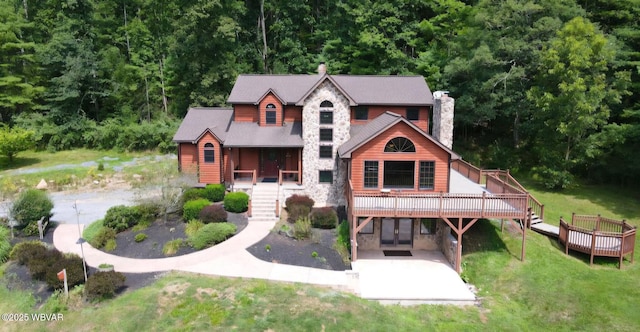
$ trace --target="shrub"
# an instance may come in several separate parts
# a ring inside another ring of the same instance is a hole
[[[139,223],[149,223],[154,221],[160,212],[161,208],[159,204],[150,200],[146,201],[135,206],[135,207],[140,215],[140,219]]]
[[[98,232],[93,238],[93,239],[88,242],[95,248],[100,249],[105,247],[107,243],[108,242],[112,240],[115,241],[116,234],[115,230],[109,227],[102,227]]]
[[[312,226],[316,228],[331,229],[335,228],[338,220],[336,212],[332,207],[325,207],[321,208],[317,208],[312,210],[311,217]]]
[[[136,234],[134,240],[138,243],[144,241],[147,237],[148,236],[144,233],[138,233],[140,234]]]
[[[13,203],[9,212],[11,217],[18,222],[19,226],[26,226],[30,223],[37,221],[43,217],[48,218],[52,215],[51,212],[53,208],[53,202],[45,192],[35,189],[29,189],[22,192]]]
[[[49,270],[51,270],[53,264],[63,259],[64,257],[62,253],[56,250],[48,250],[47,248],[44,252],[38,253],[34,256],[28,259],[26,264],[32,277],[32,278],[44,281]],[[61,269],[55,272],[57,273],[63,269]]]
[[[142,218],[142,214],[137,206],[131,207],[123,205],[119,205],[110,208],[107,212],[104,218],[103,223],[104,226],[114,229],[117,233],[125,230],[137,224]]]
[[[179,249],[181,247],[185,244],[183,239],[174,239],[176,240],[167,241],[163,247],[163,254],[167,256],[175,255]]]
[[[183,207],[183,220],[187,221],[188,220],[197,219],[202,209],[207,206],[211,204],[208,200],[204,199],[199,199],[186,202]]]
[[[22,235],[25,236],[29,237],[30,236],[34,236],[39,235],[39,230],[38,226],[37,221],[36,222],[32,222],[27,224],[21,231]]]
[[[212,202],[217,202],[222,201],[225,195],[226,190],[223,184],[209,184],[204,188],[203,192],[204,198],[205,198]]]
[[[228,215],[227,211],[220,205],[211,205],[203,207],[199,214],[199,218],[203,223],[226,222]]]
[[[569,172],[565,170],[555,170],[545,166],[535,170],[540,173],[542,180],[543,185],[548,189],[555,190],[559,190],[566,189],[570,187],[574,181],[573,175]]]
[[[305,218],[301,218],[299,219],[294,223],[293,232],[294,237],[299,240],[304,239],[310,238],[311,234],[311,222],[309,218]]]
[[[350,236],[349,223],[346,221],[342,221],[338,226],[338,235],[336,241],[339,245],[344,247],[349,254],[351,251],[351,245]]]
[[[104,250],[108,252],[111,251],[115,250],[117,246],[117,242],[116,242],[115,238],[111,239],[110,239],[105,243]]]
[[[288,216],[287,221],[291,223],[295,222],[299,219],[308,217],[311,210],[310,210],[308,206],[302,205],[293,205],[289,207],[287,207]]]
[[[116,291],[123,286],[126,278],[123,273],[112,271],[107,272],[98,272],[88,278],[84,291],[86,296],[89,301],[100,300],[113,297]]]
[[[215,223],[211,224],[204,225],[200,230],[198,230],[194,236],[190,238],[192,246],[196,249],[200,250],[212,245],[222,242],[235,233],[237,229],[235,224],[230,223]]]
[[[235,192],[227,194],[224,198],[224,207],[226,211],[238,213],[247,211],[248,207],[248,203],[249,197],[246,193],[242,192]]]
[[[299,195],[295,194],[285,199],[285,204],[288,210],[291,206],[300,205],[306,206],[310,212],[315,203],[311,198],[305,195]]]
[[[55,289],[60,289],[64,287],[64,283],[57,278],[57,273],[66,268],[68,286],[71,287],[80,284],[84,282],[84,271],[82,259],[78,255],[71,255],[66,255],[50,264],[44,276],[44,281],[51,287]]]
[[[35,257],[43,257],[43,256],[47,249],[43,243],[34,239],[33,241],[29,241],[21,242],[15,245],[12,249],[9,254],[9,259],[16,261],[21,265],[25,265],[30,260]]]
[[[203,227],[204,225],[205,224],[201,221],[197,219],[191,219],[187,224],[185,230],[185,234],[189,237],[191,237],[195,235],[197,231]]]
[[[82,237],[88,242],[92,244],[95,237],[101,230],[105,227],[102,220],[98,220],[94,222],[85,227],[82,233]]]
[[[0,264],[4,263],[7,259],[11,250],[11,243],[9,242],[9,238],[10,234],[9,230],[5,228],[0,226]]]
[[[204,189],[200,188],[190,188],[186,190],[182,193],[182,195],[181,199],[183,206],[186,202],[190,201],[205,198],[204,191]]]

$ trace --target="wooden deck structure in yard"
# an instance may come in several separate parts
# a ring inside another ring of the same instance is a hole
[[[590,256],[590,264],[593,265],[594,256],[615,257],[619,258],[619,268],[622,268],[623,258],[630,253],[630,261],[633,262],[636,234],[636,228],[623,220],[619,221],[599,216],[577,215],[574,212],[569,225],[561,216],[558,241],[565,246],[565,254],[568,254],[569,249],[589,254]]]
[[[485,183],[485,189],[480,193],[463,193],[455,192],[431,194],[385,190],[379,192],[365,191],[354,191],[351,181],[346,189],[348,213],[352,221],[361,217],[367,217],[359,224],[352,222],[352,261],[357,260],[357,246],[356,235],[375,217],[414,218],[440,218],[457,234],[457,243],[456,272],[461,273],[461,257],[462,235],[480,219],[507,219],[516,225],[522,236],[521,260],[525,259],[526,230],[533,214],[544,215],[544,206],[527,192],[507,171],[497,170],[481,170],[461,160],[452,161],[452,171],[457,172],[476,184]],[[468,223],[464,224],[463,219],[471,219]]]

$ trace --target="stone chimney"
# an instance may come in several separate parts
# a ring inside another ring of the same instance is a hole
[[[320,63],[317,70],[319,75],[323,75],[326,74],[327,70],[327,66],[326,66],[325,62],[320,62]]]
[[[453,142],[453,130],[454,108],[455,99],[448,96],[448,91],[437,91],[433,93],[434,98],[433,119],[432,136],[441,143],[451,149]]]

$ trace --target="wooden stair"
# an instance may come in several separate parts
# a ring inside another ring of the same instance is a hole
[[[541,234],[557,238],[559,235],[559,227],[545,223],[543,219],[539,218],[540,217],[535,214],[536,213],[532,214],[532,219],[530,224],[530,228],[535,231]]]

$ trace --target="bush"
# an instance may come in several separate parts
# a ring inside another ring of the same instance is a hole
[[[66,255],[50,264],[45,273],[44,281],[51,287],[55,289],[60,289],[64,287],[64,283],[57,278],[57,273],[66,268],[68,286],[71,287],[80,284],[84,282],[84,271],[82,259],[78,255],[71,255]]]
[[[36,222],[32,222],[27,224],[21,231],[21,234],[26,237],[39,235],[39,230],[38,226],[37,221]]]
[[[311,222],[309,218],[308,217],[306,218],[301,218],[299,219],[294,223],[293,232],[294,237],[299,240],[310,238],[311,234]]]
[[[249,197],[246,193],[242,192],[235,192],[227,194],[224,198],[224,207],[226,211],[232,212],[239,213],[247,211],[248,207],[248,203]]]
[[[110,208],[107,212],[104,218],[103,223],[104,226],[114,229],[117,233],[125,230],[135,225],[142,220],[142,214],[139,208],[135,206],[131,207],[123,205],[119,205]]]
[[[21,242],[15,245],[12,249],[9,254],[9,259],[16,261],[21,265],[25,265],[32,259],[38,257],[43,257],[47,249],[43,243],[34,239],[33,241],[29,241]]]
[[[315,203],[311,198],[305,195],[300,195],[294,194],[286,199],[285,202],[287,209],[296,205],[301,205],[306,206],[310,212]]]
[[[203,192],[204,198],[205,198],[212,202],[217,202],[222,201],[225,195],[226,190],[223,184],[209,184],[204,188]]]
[[[204,192],[204,188],[189,188],[182,193],[181,201],[183,206],[186,202],[203,198],[205,198]]]
[[[104,248],[109,241],[115,241],[116,235],[116,231],[109,227],[102,227],[98,232],[92,239],[88,241],[93,247],[99,249]]]
[[[160,205],[153,201],[149,200],[135,206],[135,207],[140,215],[140,219],[138,223],[149,223],[154,221],[159,214],[161,210]]]
[[[204,225],[200,230],[198,230],[194,236],[190,238],[191,244],[195,249],[200,250],[212,245],[222,242],[235,233],[237,229],[235,224],[230,223],[215,223],[211,224]]]
[[[184,245],[184,240],[182,239],[174,239],[176,240],[167,241],[163,247],[163,253],[165,256],[169,256],[174,255],[176,254],[180,247]]]
[[[26,226],[30,223],[37,221],[43,217],[48,218],[52,215],[51,212],[53,208],[53,203],[52,201],[45,192],[35,189],[29,189],[22,192],[13,203],[9,212],[11,217],[18,222],[19,226]]]
[[[123,273],[112,271],[107,272],[98,272],[88,278],[84,291],[86,296],[89,301],[100,300],[113,297],[116,291],[124,285],[126,279]]]
[[[351,251],[351,245],[350,236],[349,223],[346,221],[342,221],[338,226],[338,235],[336,241],[340,245],[346,248],[347,252],[350,253]]]
[[[187,224],[185,230],[185,234],[189,237],[191,237],[195,235],[199,229],[201,229],[204,225],[205,224],[201,221],[196,219],[191,219]]]
[[[297,221],[297,220],[301,218],[305,218],[309,217],[310,211],[311,211],[308,206],[302,205],[293,205],[289,207],[287,207],[288,216],[287,221],[291,223],[293,223]]]
[[[4,263],[8,258],[11,250],[11,243],[9,242],[9,238],[10,234],[9,230],[1,226],[0,227],[0,264]]]
[[[336,227],[338,219],[336,212],[332,207],[324,207],[322,208],[317,208],[312,210],[311,217],[311,222],[313,227],[317,228],[328,229],[332,229]]]
[[[208,200],[204,199],[199,199],[186,202],[183,207],[183,220],[187,221],[188,220],[197,219],[202,209],[207,206],[211,204]]]
[[[199,218],[203,223],[226,222],[228,215],[227,211],[220,205],[211,205],[203,207],[199,214]]]
[[[140,234],[136,234],[134,239],[136,243],[138,243],[144,241],[147,237],[148,236],[144,233],[138,233]]]
[[[547,167],[543,167],[535,171],[541,172],[540,173],[541,180],[544,186],[548,189],[555,190],[559,190],[566,189],[571,186],[574,181],[573,175],[569,172],[565,170],[555,170]]]

